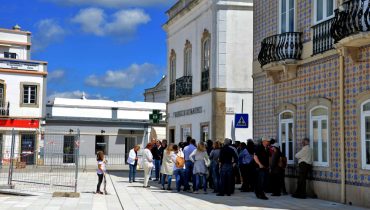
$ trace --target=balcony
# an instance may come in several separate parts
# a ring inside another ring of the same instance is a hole
[[[263,40],[261,44],[261,48],[260,52],[258,56],[258,61],[260,62],[262,69],[266,71],[268,75],[272,76],[275,82],[280,78],[290,79],[295,78],[296,73],[297,61],[301,59],[303,45],[301,37],[302,37],[302,33],[298,32],[288,32],[279,34],[268,37]],[[280,76],[281,72],[283,72],[283,76]]]
[[[171,84],[170,85],[169,100],[170,101],[176,100],[175,99],[175,83],[173,83]]]
[[[201,76],[201,90],[202,92],[208,90],[209,90],[209,70],[204,70],[206,71],[202,71]]]
[[[176,80],[176,97],[178,97],[191,96],[192,94],[192,76],[184,76]]]
[[[334,40],[331,36],[330,30],[333,22],[335,18],[330,18],[332,19],[327,20],[316,25],[312,27],[313,29],[313,55],[319,54],[332,49],[334,48]]]
[[[358,48],[362,46],[370,44],[370,33],[368,33],[370,30],[370,10],[369,0],[348,0],[342,4],[339,8],[335,10],[335,14],[334,21],[331,28],[331,35],[336,43],[336,47],[345,47],[349,55],[356,61],[358,57]]]
[[[9,110],[10,104],[9,102],[4,106],[0,106],[0,117],[8,117],[9,115]]]

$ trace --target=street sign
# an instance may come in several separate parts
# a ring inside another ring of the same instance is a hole
[[[248,122],[249,124],[248,119],[249,118],[248,114],[235,114],[235,128],[248,128]]]
[[[153,110],[152,114],[149,114],[149,119],[152,120],[153,123],[159,123],[160,120],[162,120],[162,113],[161,115],[160,110]]]

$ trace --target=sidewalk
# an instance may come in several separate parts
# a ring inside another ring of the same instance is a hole
[[[81,173],[79,179],[79,185],[78,189],[81,194],[80,198],[54,198],[49,194],[43,194],[39,196],[18,196],[0,195],[0,210],[19,210],[41,210],[103,210],[107,209],[112,210],[119,210],[123,208],[126,210],[134,210],[138,209],[142,210],[151,209],[193,209],[205,210],[209,209],[213,210],[224,209],[311,209],[319,209],[326,210],[330,209],[341,210],[347,209],[356,210],[364,209],[359,207],[348,206],[333,202],[325,201],[317,199],[309,199],[301,200],[295,199],[290,196],[272,197],[266,201],[256,199],[254,193],[240,193],[237,189],[235,194],[231,196],[218,197],[209,190],[208,194],[177,193],[173,191],[162,191],[157,183],[150,181],[151,188],[142,188],[142,172],[138,172],[138,178],[136,183],[128,183],[128,171],[114,171],[110,173],[107,184],[108,195],[96,195],[94,192],[96,187],[97,179],[95,172],[89,172]],[[175,188],[174,181],[172,187]]]

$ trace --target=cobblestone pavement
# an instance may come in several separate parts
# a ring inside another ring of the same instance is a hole
[[[97,177],[94,172],[89,172],[81,173],[79,179],[79,192],[81,192],[80,198],[54,198],[49,194],[43,194],[36,196],[22,196],[0,195],[0,210],[19,210],[17,209],[38,210],[42,209],[47,210],[102,210],[106,209],[113,210],[119,210],[123,208],[126,210],[149,209],[174,209],[178,210],[183,209],[198,209],[205,210],[210,209],[214,210],[223,209],[308,209],[318,209],[327,210],[334,209],[339,210],[344,209],[359,210],[364,208],[343,205],[338,203],[314,199],[304,199],[306,200],[295,199],[289,196],[273,197],[269,196],[269,200],[265,201],[256,199],[254,193],[240,193],[237,189],[235,194],[231,196],[219,197],[209,190],[208,194],[196,194],[183,192],[179,193],[172,191],[164,191],[160,189],[158,184],[150,180],[151,188],[142,188],[142,173],[139,172],[137,182],[133,183],[128,182],[127,171],[116,171],[110,173],[107,185],[108,195],[97,195],[93,193],[96,187]],[[172,188],[175,188],[174,182]]]

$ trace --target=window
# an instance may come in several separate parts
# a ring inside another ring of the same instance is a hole
[[[293,112],[289,111],[283,111],[279,116],[279,138],[281,142],[280,143],[282,153],[285,154],[286,157],[289,164],[293,164],[294,162],[294,133]]]
[[[173,128],[174,129],[169,129],[169,143],[175,143],[175,129]]]
[[[34,84],[22,84],[22,105],[38,105],[38,85]]]
[[[191,43],[187,40],[185,45],[184,54],[184,76],[190,76],[191,74],[191,70],[192,60],[191,56],[192,56],[191,52],[192,53]]]
[[[101,135],[97,135],[95,138],[95,153],[96,155],[98,151],[103,151],[105,155],[108,155],[108,152],[107,147],[108,149],[107,141],[105,137],[106,136]]]
[[[294,30],[294,24],[295,9],[294,0],[280,0],[279,9],[280,30],[280,33],[291,32],[295,31]]]
[[[203,66],[202,70],[205,71],[209,70],[210,66],[210,41],[211,40],[207,39],[203,42]]]
[[[361,130],[362,158],[362,168],[365,169],[370,169],[370,100],[368,100],[361,104]]]
[[[16,59],[17,58],[17,54],[16,53],[4,52],[4,58],[9,58]]]
[[[5,85],[2,83],[0,83],[0,108],[6,107],[5,106]]]
[[[191,125],[183,125],[185,126],[181,126],[181,133],[182,141],[183,141],[185,142],[187,137],[189,136],[193,136],[191,134]]]
[[[210,73],[211,57],[211,51],[210,32],[209,34],[208,30],[204,30],[202,39],[201,44],[202,42],[202,48],[201,73],[201,91],[205,91],[209,89],[209,77]]]
[[[315,22],[318,23],[326,20],[334,16],[334,12],[335,2],[334,0],[316,0],[314,1],[314,5],[315,9],[314,8],[315,14]]]
[[[176,54],[174,50],[171,50],[170,61],[170,84],[175,82],[176,78]]]
[[[204,124],[202,125],[201,126],[201,141],[206,142],[209,138],[209,126],[208,124]]]
[[[74,136],[64,136],[63,149],[63,163],[75,163],[74,152],[75,149],[74,144],[75,146]]]
[[[314,165],[321,166],[329,166],[329,132],[328,113],[328,109],[322,106],[318,106],[311,109],[310,114],[310,137],[311,147],[313,151],[313,159]]]

